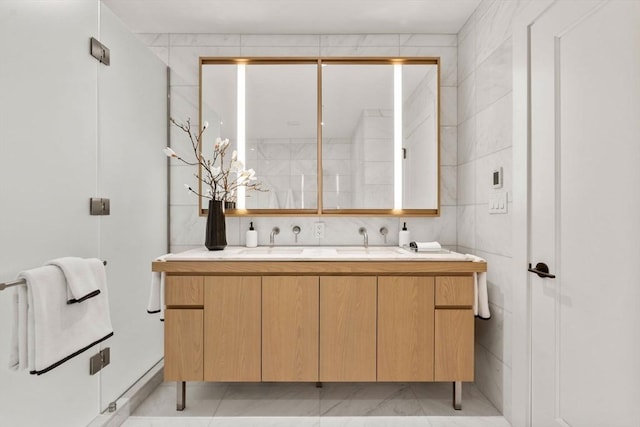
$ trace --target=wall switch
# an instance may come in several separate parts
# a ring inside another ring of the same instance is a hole
[[[497,192],[490,195],[489,202],[489,214],[503,214],[507,213],[507,192]]]
[[[325,223],[323,222],[315,222],[313,227],[314,233],[314,237],[320,239],[325,237]]]

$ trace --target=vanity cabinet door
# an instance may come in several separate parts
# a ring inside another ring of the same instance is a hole
[[[474,317],[472,309],[436,309],[435,314],[435,370],[434,377],[435,381],[474,381]]]
[[[318,381],[318,345],[319,323],[319,278],[312,276],[264,276],[262,280],[262,381],[305,381],[314,382]]]
[[[204,287],[204,381],[257,382],[261,381],[261,278],[253,276],[205,276]]]
[[[167,309],[165,313],[164,330],[164,381],[203,381],[203,309]]]
[[[394,277],[380,276],[378,280],[378,324],[377,381],[433,381],[434,375],[434,277]]]
[[[376,381],[376,323],[377,277],[368,277],[329,276],[320,278],[320,381],[338,382],[357,381]]]

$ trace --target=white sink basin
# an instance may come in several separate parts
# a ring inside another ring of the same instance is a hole
[[[366,248],[362,247],[357,247],[339,248],[339,247],[335,249],[338,254],[351,255],[389,255],[406,254],[407,252],[402,249],[398,247],[370,247]]]
[[[293,247],[294,248],[284,247],[272,247],[274,248],[266,247],[258,247],[256,248],[249,248],[240,250],[237,254],[244,255],[253,255],[274,254],[291,255],[300,254],[303,252],[303,248]]]

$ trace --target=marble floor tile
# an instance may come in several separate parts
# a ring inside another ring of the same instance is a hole
[[[209,427],[213,419],[209,417],[203,418],[185,418],[163,417],[139,417],[131,416],[120,426],[125,427],[199,427]]]
[[[511,427],[511,425],[503,416],[492,416],[484,417],[480,416],[462,417],[445,417],[429,417],[430,427]]]
[[[324,384],[320,394],[320,412],[322,417],[349,416],[420,416],[424,414],[415,394],[409,385],[398,383],[334,383],[332,384]]]
[[[187,383],[186,398],[186,406],[184,411],[176,411],[176,399],[177,395],[176,386],[172,381],[161,385],[154,390],[149,397],[134,410],[132,416],[153,417],[196,417],[213,416],[227,388],[227,384],[219,383]]]
[[[320,420],[319,427],[431,427],[431,425],[427,418],[422,416],[390,416],[388,417],[383,416],[379,417],[321,417]]]
[[[462,410],[455,410],[453,407],[453,396],[452,383],[419,383],[411,386],[425,414],[429,416],[466,417],[472,416],[476,417],[495,416],[501,415],[496,408],[483,396],[473,384],[464,383],[462,387]]]
[[[223,399],[215,413],[215,417],[231,417],[238,416],[242,417],[253,416],[268,417],[272,416],[281,417],[303,417],[319,415],[319,391],[313,383],[272,383],[252,384],[229,384]]]
[[[256,426],[263,427],[320,427],[320,422],[318,416],[313,417],[217,417],[213,418],[208,427],[252,427]]]

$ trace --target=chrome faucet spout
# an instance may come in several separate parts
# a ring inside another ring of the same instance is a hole
[[[273,247],[274,245],[274,236],[278,234],[279,234],[280,230],[279,227],[273,227],[270,236],[270,247]]]
[[[368,236],[366,228],[362,227],[360,227],[358,231],[360,235],[363,235],[364,237],[364,247],[367,248],[368,246]]]

